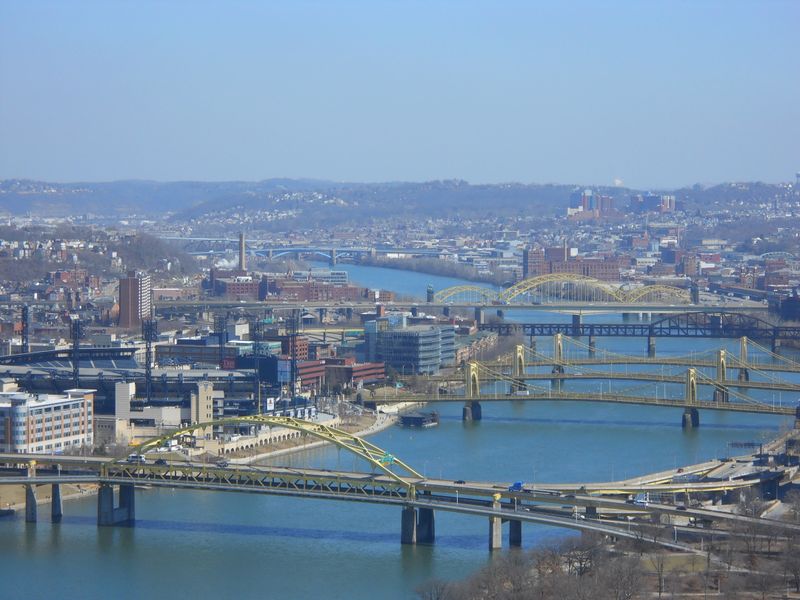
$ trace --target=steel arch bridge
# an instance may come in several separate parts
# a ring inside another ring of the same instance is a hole
[[[194,424],[146,441],[135,447],[142,453],[160,446],[166,441],[191,435],[203,429],[231,425],[242,425],[280,427],[296,430],[333,444],[361,458],[399,483],[408,485],[409,481],[391,469],[392,465],[398,467],[406,473],[405,477],[424,478],[418,472],[392,454],[357,436],[324,424],[283,416],[252,415],[254,416],[239,417]]]
[[[447,288],[434,293],[434,302],[441,303],[455,301],[490,304],[495,302],[505,304],[523,300],[545,303],[550,300],[584,301],[614,303],[627,303],[668,299],[689,303],[691,299],[689,290],[672,286],[660,285],[649,285],[627,289],[615,286],[597,279],[577,274],[563,273],[554,273],[526,279],[505,290],[499,292],[487,287],[466,285]]]
[[[620,292],[609,285],[596,279],[576,274],[555,273],[526,279],[503,291],[497,298],[502,302],[510,302],[522,296],[538,296],[542,299],[550,298],[605,301],[610,302],[623,302]]]
[[[761,255],[758,257],[762,260],[775,259],[779,259],[792,260],[796,259],[795,255],[789,252],[777,251],[772,252],[768,252]]]
[[[673,286],[659,285],[646,285],[644,286],[622,291],[623,297],[623,301],[630,303],[641,301],[655,301],[667,298],[670,299],[677,299],[682,300],[688,303],[691,302],[691,292],[687,289]]]
[[[463,285],[446,288],[434,294],[434,302],[441,303],[450,301],[455,298],[472,303],[483,303],[488,304],[498,300],[498,292],[490,288],[479,286]]]

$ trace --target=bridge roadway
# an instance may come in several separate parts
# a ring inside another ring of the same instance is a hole
[[[793,340],[800,340],[800,326],[771,326],[767,328],[757,328],[745,325],[708,326],[689,326],[685,327],[661,326],[655,323],[518,323],[505,322],[487,323],[479,325],[479,330],[496,332],[502,335],[521,333],[528,336],[550,337],[559,334],[575,337],[644,337],[648,338],[671,337],[710,338],[736,338],[747,337],[752,339]],[[718,308],[714,311],[706,311],[710,313],[719,312]]]
[[[414,307],[422,310],[439,311],[446,309],[471,310],[478,308],[485,310],[547,312],[582,313],[611,313],[660,314],[689,312],[708,313],[715,313],[721,310],[732,313],[767,313],[770,307],[759,303],[736,305],[720,305],[716,304],[698,305],[651,303],[611,303],[572,301],[541,304],[523,303],[505,304],[448,302],[444,303],[428,303],[423,300],[406,302],[398,301],[384,303],[388,310],[409,310]],[[176,310],[219,309],[284,310],[301,309],[306,310],[324,308],[334,310],[375,311],[375,302],[319,301],[309,301],[301,302],[282,300],[247,301],[218,298],[195,300],[159,300],[154,302],[156,312],[162,312],[172,309]]]
[[[364,401],[376,404],[388,404],[442,402],[475,403],[509,401],[541,402],[556,401],[597,402],[620,404],[629,404],[689,409],[700,409],[786,416],[795,416],[797,409],[794,405],[771,405],[758,403],[748,404],[734,401],[720,402],[701,400],[688,404],[684,398],[660,398],[609,393],[561,391],[552,390],[547,392],[523,394],[501,394],[485,393],[471,397],[455,395],[403,395],[369,398]]]
[[[675,357],[639,357],[614,354],[602,357],[570,358],[562,360],[559,364],[565,367],[633,365],[676,366],[716,369],[718,363],[714,360],[706,360],[689,356]],[[800,363],[766,363],[750,361],[742,364],[737,357],[735,363],[730,364],[726,367],[730,370],[744,368],[752,371],[800,373]],[[532,368],[552,368],[556,363],[551,359],[542,359],[540,360],[526,361],[524,366]],[[492,363],[479,363],[490,368],[508,368],[508,362],[494,362]]]
[[[499,548],[499,529],[503,521],[511,522],[510,545],[521,544],[521,523],[528,522],[595,532],[614,537],[642,538],[642,528],[660,514],[694,519],[699,522],[744,522],[800,531],[800,526],[761,518],[745,517],[722,511],[657,503],[638,505],[619,498],[594,495],[601,493],[624,496],[642,491],[674,493],[723,492],[751,486],[759,480],[733,480],[698,482],[665,483],[672,471],[620,482],[571,484],[543,484],[537,489],[510,491],[507,484],[416,478],[400,481],[385,474],[236,465],[224,468],[199,462],[173,461],[165,465],[136,465],[95,458],[35,455],[1,454],[0,461],[10,465],[0,471],[0,484],[26,485],[28,490],[40,485],[80,484],[97,484],[101,486],[98,515],[100,521],[103,490],[121,484],[120,503],[126,486],[129,506],[111,510],[124,511],[125,521],[134,520],[132,490],[137,485],[183,489],[242,492],[395,505],[403,507],[403,542],[434,542],[433,510],[440,510],[485,517],[490,519],[490,548]],[[719,460],[685,468],[683,473],[709,473],[721,464]],[[693,552],[693,547],[661,539],[660,545]],[[630,522],[628,516],[649,518],[648,523]],[[407,512],[412,511],[413,525],[407,532]],[[36,467],[17,468],[35,461]],[[31,520],[36,518],[35,503]]]
[[[513,380],[526,381],[610,380],[641,381],[663,383],[686,384],[686,375],[663,375],[656,373],[595,373],[528,373],[517,378],[511,375],[497,375],[493,376],[482,374],[481,383],[491,383],[497,381],[509,382],[513,384]],[[707,385],[719,388],[735,388],[780,391],[793,391],[800,392],[800,383],[726,380],[722,382],[709,378],[697,378],[696,385]],[[425,381],[455,383],[464,383],[463,377],[432,376]]]

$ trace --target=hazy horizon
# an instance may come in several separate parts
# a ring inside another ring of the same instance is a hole
[[[284,178],[345,182],[420,182],[459,179],[475,185],[501,183],[613,186],[616,180],[635,189],[667,189],[736,181],[788,182],[800,168],[800,79],[796,77],[800,2],[776,1],[505,3],[473,2],[229,2],[111,3],[87,0],[69,3],[8,1],[0,6],[0,178],[69,183],[128,181],[259,181]]]

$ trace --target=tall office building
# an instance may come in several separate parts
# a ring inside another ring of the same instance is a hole
[[[151,276],[131,271],[125,278],[121,278],[119,284],[119,326],[126,328],[137,328],[141,326],[142,320],[152,316],[152,295]]]

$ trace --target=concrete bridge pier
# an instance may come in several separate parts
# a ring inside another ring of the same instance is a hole
[[[596,353],[596,341],[594,337],[595,336],[590,335],[589,337],[588,344],[588,353],[589,357],[594,357]]]
[[[119,504],[116,508],[114,505],[114,493],[113,486],[109,484],[101,484],[98,491],[98,526],[110,526],[127,523],[132,523],[135,519],[135,501],[134,488],[133,484],[121,484],[119,487]]]
[[[25,485],[26,494],[25,515],[25,521],[28,523],[33,523],[37,522],[37,518],[38,512],[36,492],[35,486],[31,485]]]
[[[419,508],[416,529],[416,539],[417,543],[426,544],[433,544],[435,540],[435,523],[434,510],[427,508]]]
[[[740,368],[738,371],[738,376],[737,374],[738,381],[743,382],[749,382],[750,380],[749,369],[745,368]]]
[[[534,335],[530,335],[529,338],[529,342],[528,346],[532,352],[536,353],[536,338]]]
[[[417,522],[416,509],[412,506],[406,506],[402,508],[401,521],[401,544],[417,544]]]
[[[698,427],[700,423],[699,417],[699,413],[698,409],[694,408],[685,408],[682,418],[682,425],[683,429],[692,429]]]
[[[63,511],[62,498],[60,488],[60,484],[52,484],[51,503],[51,522],[60,522],[63,515]]]
[[[492,551],[497,550],[502,548],[502,519],[499,517],[489,517],[489,550]]]
[[[462,420],[466,422],[467,421],[478,421],[482,419],[482,408],[479,402],[474,400],[466,401],[462,411]]]
[[[518,548],[522,546],[522,522],[517,520],[509,520],[509,546],[513,548],[515,547]]]
[[[715,387],[713,394],[713,400],[716,402],[723,402],[721,403],[729,402],[729,392],[726,388],[722,387]]]
[[[654,336],[648,336],[647,341],[647,353],[648,357],[652,358],[656,356],[656,340]]]

